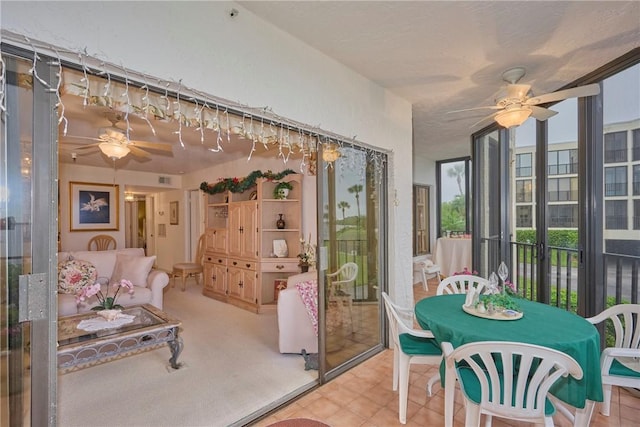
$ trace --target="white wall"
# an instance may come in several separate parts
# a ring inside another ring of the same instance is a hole
[[[410,104],[260,19],[236,3],[225,2],[18,2],[3,1],[1,23],[2,28],[62,47],[86,52],[127,68],[165,79],[177,81],[181,79],[185,85],[223,98],[254,106],[269,106],[279,115],[308,124],[321,124],[321,128],[346,136],[358,135],[358,139],[373,146],[394,151],[390,164],[390,256],[389,263],[391,292],[401,303],[408,304],[411,300],[411,189],[412,181],[411,108]],[[237,19],[230,19],[226,11],[232,7],[242,11]]]

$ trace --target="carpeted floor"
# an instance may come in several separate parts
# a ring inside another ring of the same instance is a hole
[[[184,293],[177,287],[166,291],[164,310],[183,321],[184,349],[178,360],[186,365],[178,371],[168,370],[169,348],[163,347],[152,351],[59,376],[58,383],[58,425],[67,427],[78,426],[226,426],[231,425],[301,387],[314,381],[318,371],[304,371],[304,359],[299,355],[281,355],[277,347],[277,322],[275,313],[257,315],[200,295],[202,289],[190,281]]]

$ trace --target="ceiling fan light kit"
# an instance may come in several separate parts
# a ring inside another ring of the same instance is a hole
[[[103,153],[110,158],[115,161],[120,159],[126,156],[131,151],[128,146],[117,143],[111,142],[102,142],[97,145]]]
[[[516,108],[506,109],[496,114],[494,118],[497,123],[505,128],[509,128],[520,125],[526,121],[530,117],[532,113],[531,109],[524,107],[514,107]]]

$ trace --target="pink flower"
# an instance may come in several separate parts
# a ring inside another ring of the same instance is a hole
[[[126,279],[122,279],[119,283],[114,284],[114,287],[120,287],[127,288],[129,294],[133,294],[134,292],[133,283]]]
[[[464,266],[464,270],[461,272],[454,272],[453,275],[478,275],[478,271],[474,270],[472,272],[467,269],[469,268],[465,267]]]

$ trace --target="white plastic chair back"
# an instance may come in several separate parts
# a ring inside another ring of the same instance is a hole
[[[446,375],[456,375],[464,395],[467,409],[466,425],[479,425],[480,415],[484,414],[489,417],[497,416],[514,420],[543,423],[553,425],[551,414],[545,417],[545,407],[548,390],[561,377],[572,376],[577,379],[581,379],[583,375],[582,368],[572,357],[559,351],[545,347],[517,342],[486,341],[466,344],[455,349],[448,342],[441,344],[446,360]],[[470,384],[472,377],[477,378],[480,386],[480,397],[472,392]],[[463,370],[473,369],[473,375],[468,371]],[[478,403],[470,399],[470,394],[474,398]],[[461,361],[465,364],[455,366]]]
[[[484,293],[486,291],[488,284],[488,280],[482,277],[473,275],[453,275],[441,280],[436,292],[437,295],[450,294],[466,294],[470,287],[475,287],[480,293]]]

